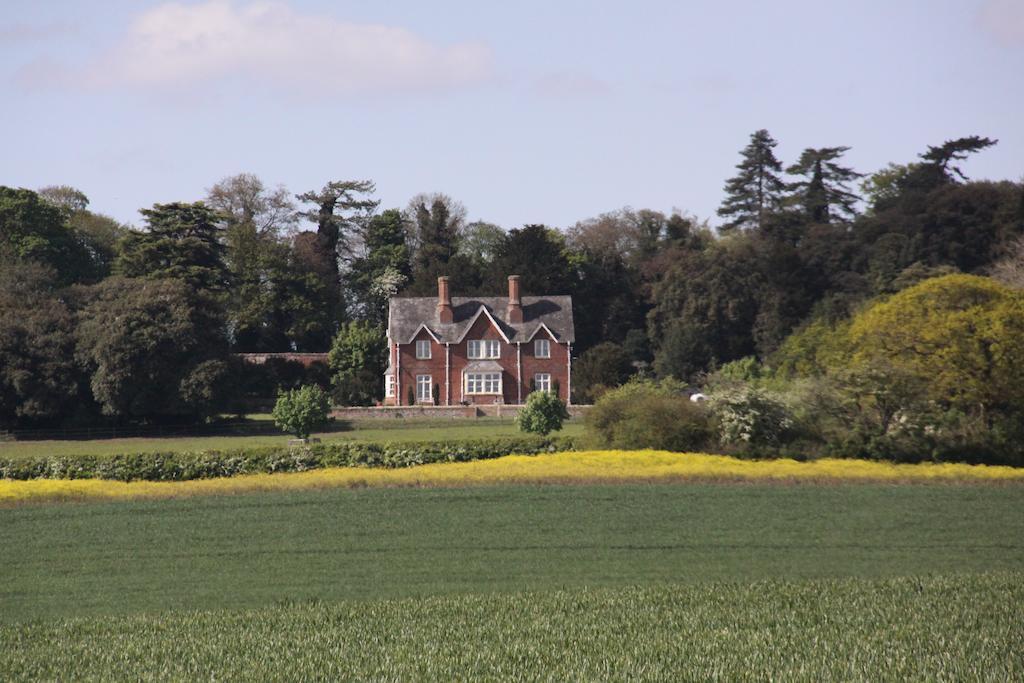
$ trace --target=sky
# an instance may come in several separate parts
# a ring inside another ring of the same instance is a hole
[[[246,171],[297,193],[319,188],[331,180],[372,179],[383,208],[402,207],[418,192],[443,192],[465,204],[470,218],[511,228],[534,222],[561,227],[626,206],[687,212],[715,222],[723,188],[752,132],[765,127],[779,142],[775,153],[788,165],[807,147],[851,146],[845,160],[861,173],[913,160],[930,145],[975,133],[1000,140],[963,166],[971,178],[1024,179],[1024,0],[778,0],[767,2],[656,0],[609,1],[521,0],[514,2],[388,0],[208,0],[168,2],[133,0],[0,0],[0,131],[0,184],[27,188],[66,183],[87,193],[91,209],[140,226],[138,210],[156,203],[199,200],[221,178]]]

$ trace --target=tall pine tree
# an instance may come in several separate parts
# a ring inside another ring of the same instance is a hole
[[[787,169],[787,174],[803,176],[806,178],[791,185],[791,201],[802,209],[809,221],[816,223],[829,223],[836,219],[851,219],[856,215],[855,204],[860,197],[849,190],[849,184],[860,178],[861,174],[839,164],[838,160],[850,147],[830,147],[828,148],[808,148],[804,150],[798,161]]]
[[[725,187],[726,197],[718,211],[718,215],[729,220],[722,227],[723,232],[738,229],[762,229],[767,217],[780,209],[786,185],[780,176],[782,164],[775,156],[773,150],[777,143],[764,128],[751,135],[750,142],[741,152],[743,159],[736,167],[739,173],[727,181]]]

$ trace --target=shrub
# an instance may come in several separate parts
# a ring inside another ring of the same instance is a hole
[[[690,451],[706,448],[713,440],[715,432],[711,416],[703,405],[691,402],[680,384],[672,380],[657,382],[646,380],[633,380],[619,388],[609,391],[602,396],[587,415],[585,425],[588,440],[598,447],[621,449],[638,449],[649,448],[676,451]]]
[[[713,396],[710,402],[719,424],[719,437],[722,444],[749,447],[775,447],[781,445],[791,433],[794,423],[792,416],[784,403],[763,390],[746,386],[741,386],[736,388],[719,392]]]
[[[303,471],[327,467],[353,466],[397,468],[436,462],[462,462],[500,457],[512,454],[534,455],[540,453],[574,450],[577,444],[569,437],[520,436],[495,439],[391,444],[340,442],[307,445],[300,448],[281,446],[248,448],[226,451],[144,453],[109,456],[67,456],[0,460],[0,479],[84,479],[180,481],[247,474]]]
[[[349,406],[370,406],[381,398],[383,389],[381,379],[387,363],[387,344],[384,330],[368,322],[357,321],[343,324],[333,342],[329,354],[330,367],[332,372],[333,395],[339,404]]]
[[[273,411],[273,416],[276,424],[284,430],[295,435],[299,438],[307,438],[313,429],[326,423],[330,406],[327,394],[318,385],[306,385],[301,388],[281,393],[278,398]]]
[[[543,435],[560,430],[564,421],[570,417],[565,403],[553,393],[545,392],[533,392],[528,397],[525,405],[518,414],[516,420],[521,431]]]

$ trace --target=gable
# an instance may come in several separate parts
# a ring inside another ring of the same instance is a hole
[[[489,339],[498,338],[510,344],[510,339],[505,333],[500,324],[490,312],[483,306],[481,306],[471,322],[466,326],[464,330],[456,341],[461,343],[464,339]]]
[[[575,341],[571,296],[546,296],[542,297],[522,297],[523,323],[510,323],[504,318],[508,301],[507,297],[452,297],[453,322],[441,324],[437,311],[437,299],[433,297],[396,297],[389,300],[388,335],[397,342],[408,344],[424,325],[440,343],[454,343],[466,338],[479,316],[488,316],[508,343],[529,341],[537,334],[550,334],[552,339],[560,343]],[[547,332],[540,331],[542,324]]]

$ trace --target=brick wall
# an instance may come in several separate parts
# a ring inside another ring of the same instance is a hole
[[[328,353],[308,353],[286,352],[280,352],[278,353],[240,353],[234,354],[247,362],[254,364],[261,365],[272,359],[280,359],[292,362],[297,362],[308,368],[315,363],[322,363],[326,365],[328,362]]]
[[[569,349],[567,344],[557,342],[543,329],[534,337],[550,339],[550,358],[536,358],[534,340],[521,344],[522,382],[517,383],[517,344],[506,344],[498,331],[486,316],[480,316],[460,343],[450,345],[448,372],[446,376],[445,346],[435,341],[425,329],[421,329],[411,344],[395,344],[392,350],[392,366],[398,369],[398,382],[395,400],[385,400],[386,404],[408,405],[408,394],[410,386],[416,394],[418,374],[431,376],[431,387],[438,385],[440,405],[459,405],[464,401],[472,405],[515,404],[525,400],[530,391],[531,381],[538,372],[551,374],[552,390],[558,384],[559,398],[568,401],[569,385],[568,361]],[[468,358],[468,343],[473,340],[499,340],[501,349],[500,357],[493,360],[502,367],[502,396],[464,394],[463,372],[468,364],[475,361]],[[429,359],[416,359],[416,341],[428,341],[432,353]]]
[[[336,419],[349,420],[378,419],[472,419],[482,417],[491,417],[512,418],[519,412],[521,405],[490,405],[464,406],[405,406],[365,407],[336,407],[329,414]],[[582,418],[591,406],[585,405],[576,405],[568,407],[571,418]]]

